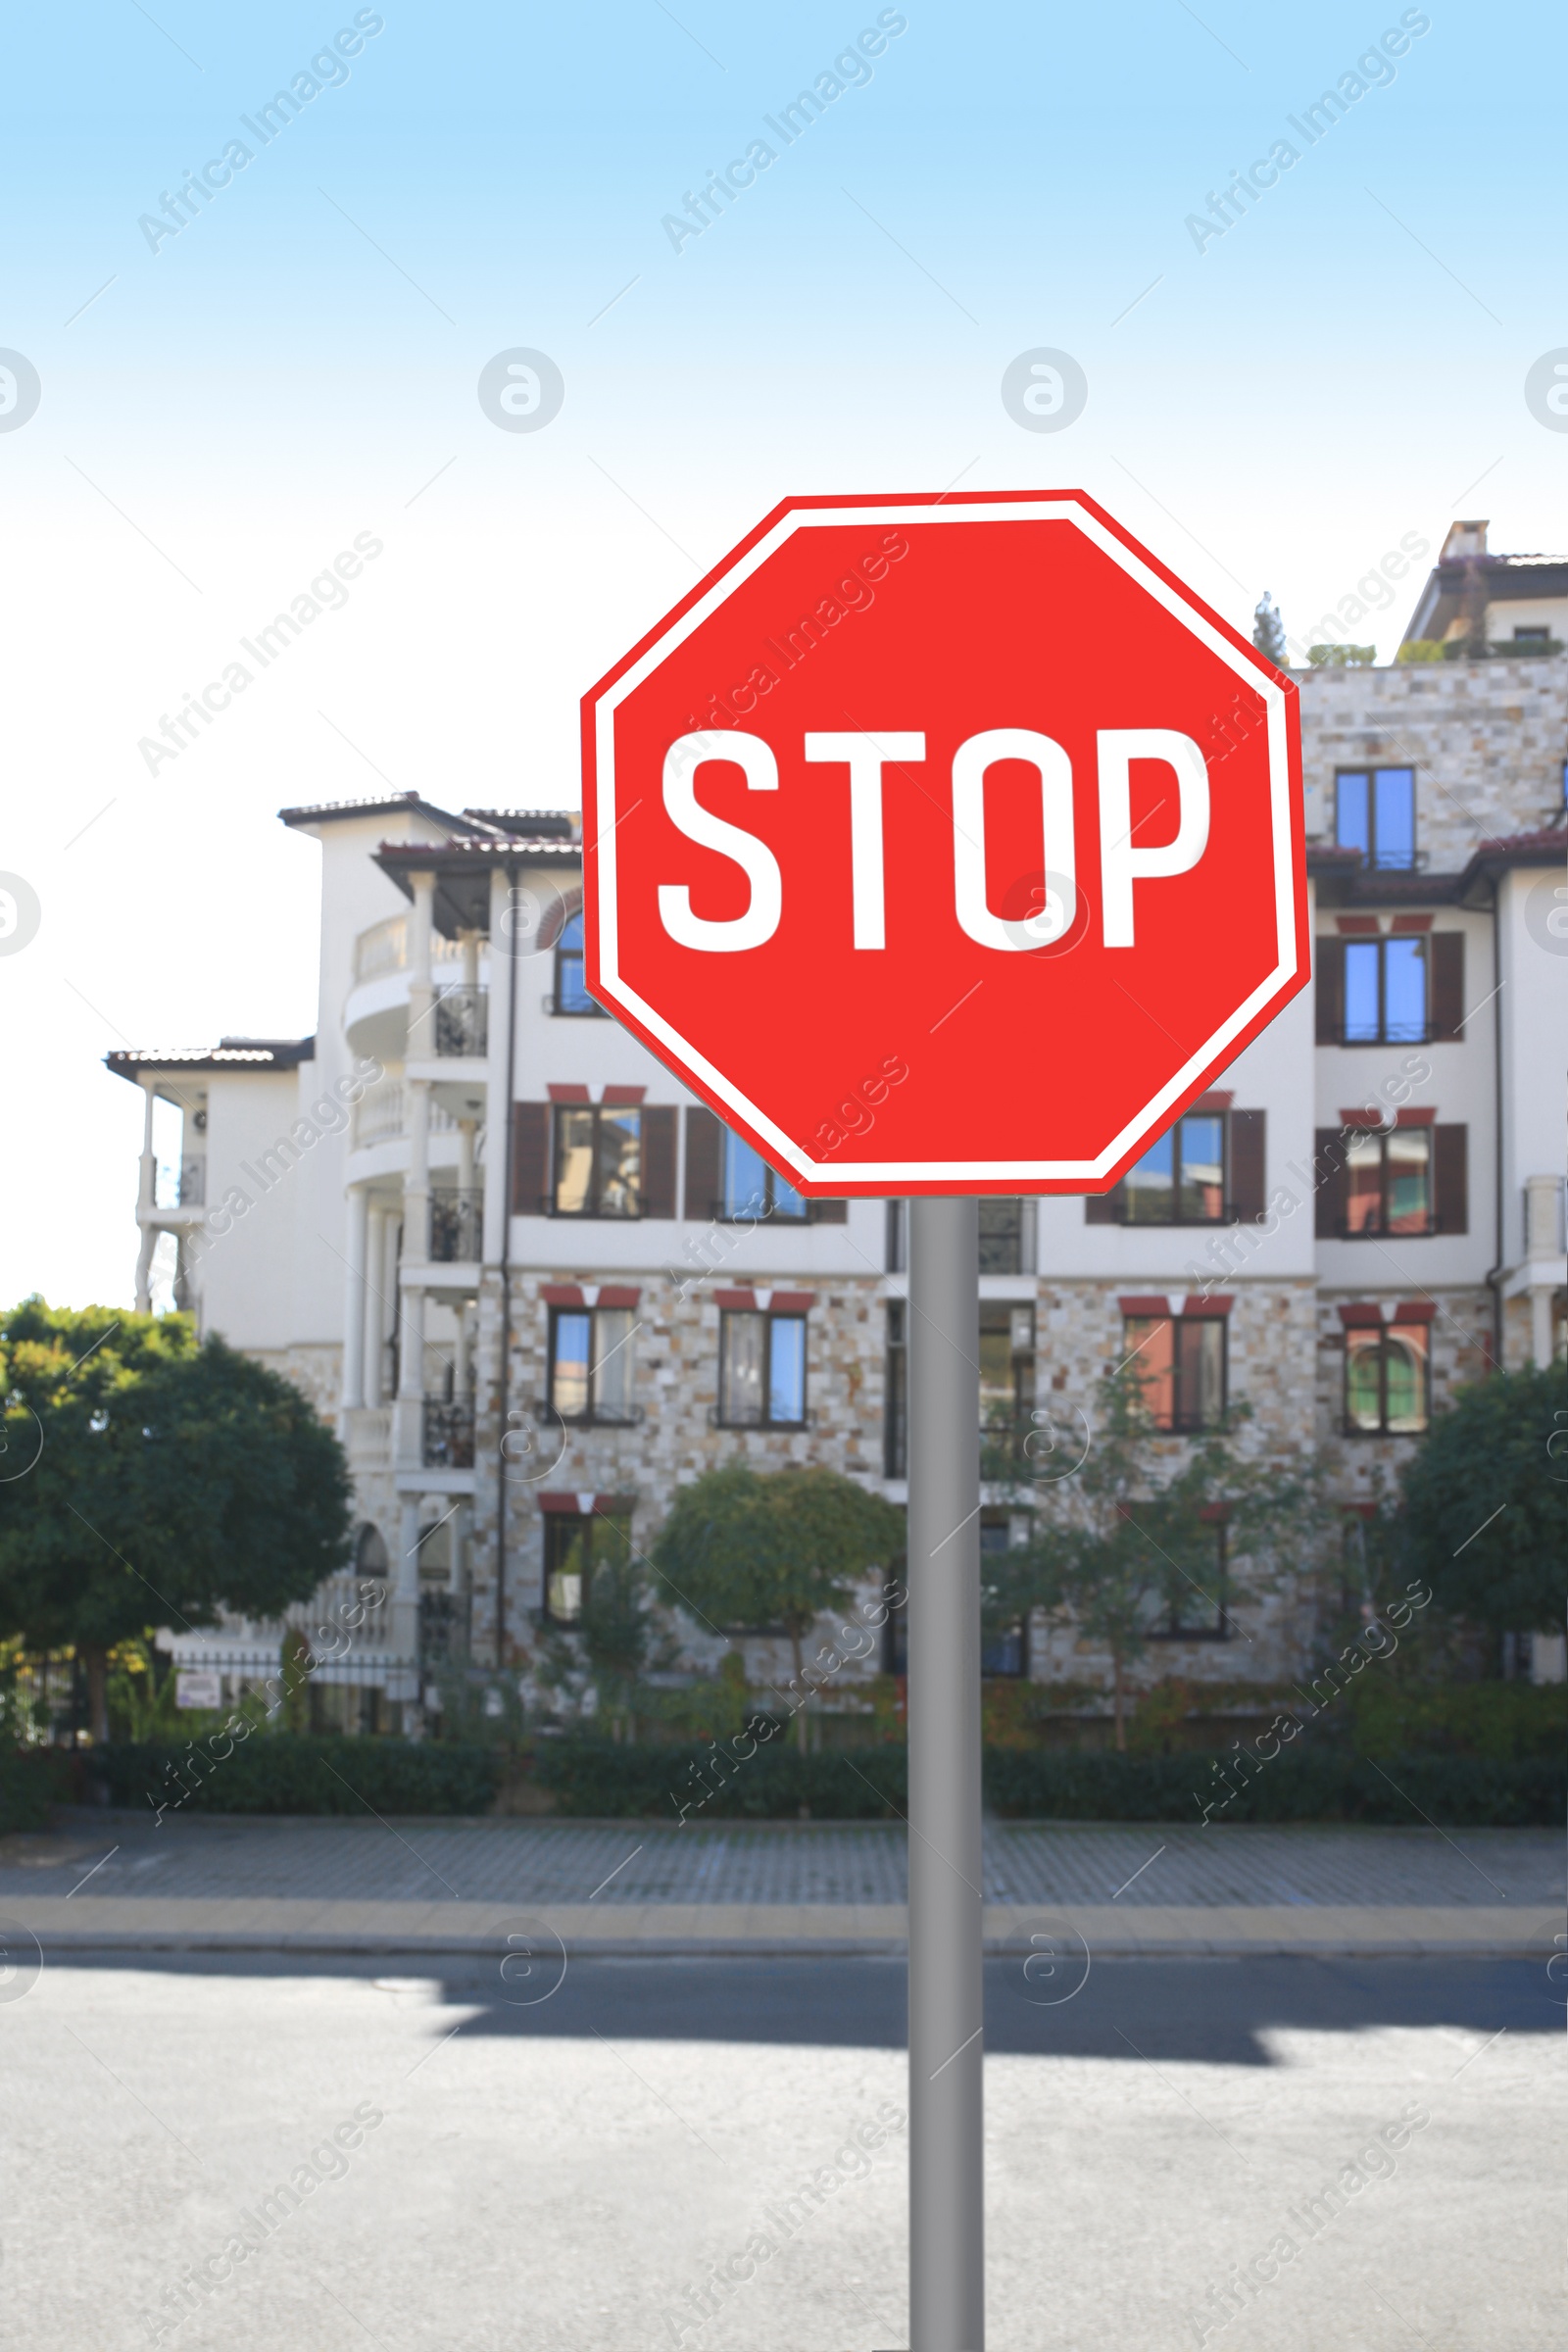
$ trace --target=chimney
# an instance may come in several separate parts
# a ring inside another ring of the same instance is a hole
[[[1442,547],[1440,563],[1457,562],[1468,558],[1485,557],[1488,552],[1488,534],[1489,524],[1488,519],[1454,520]]]

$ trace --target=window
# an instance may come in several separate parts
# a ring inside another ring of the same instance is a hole
[[[1225,1418],[1227,1358],[1224,1317],[1207,1316],[1154,1317],[1129,1316],[1124,1319],[1124,1353],[1138,1369],[1146,1404],[1156,1428],[1179,1434],[1222,1427]]]
[[[783,1177],[777,1174],[746,1140],[726,1129],[723,1134],[722,1196],[719,1212],[726,1219],[750,1219],[763,1216],[804,1222],[808,1215],[808,1203]]]
[[[889,1300],[886,1307],[885,1395],[884,1419],[884,1476],[897,1480],[907,1475],[907,1376],[906,1306],[904,1300]]]
[[[979,1306],[979,1338],[980,1396],[982,1426],[989,1430],[1027,1433],[1035,1395],[1035,1330],[1033,1305],[984,1299]]]
[[[604,1015],[604,1010],[587,992],[584,975],[584,916],[579,910],[564,924],[557,943],[555,960],[555,991],[551,1008],[557,1015]]]
[[[981,1676],[1022,1678],[1027,1674],[1028,1632],[1027,1619],[1020,1619],[1004,1631],[981,1635]],[[1013,1543],[1013,1529],[1011,1515],[997,1511],[982,1512],[979,1536],[982,1583],[986,1573],[986,1556],[1007,1551]]]
[[[553,1211],[557,1216],[632,1217],[640,1215],[641,1110],[636,1107],[602,1105],[555,1105]]]
[[[906,1271],[907,1266],[907,1202],[900,1199],[889,1199],[885,1204],[885,1271],[892,1273]]]
[[[1550,643],[1549,630],[1545,625],[1516,626],[1512,632],[1512,642],[1517,645],[1527,645],[1544,647]]]
[[[626,1424],[637,1418],[632,1402],[632,1336],[637,1324],[631,1308],[552,1308],[549,1344],[549,1402],[562,1421]]]
[[[1034,1271],[1035,1250],[1035,1204],[1032,1199],[982,1199],[978,1204],[979,1238],[979,1269],[982,1274],[1010,1275]]]
[[[1226,1117],[1221,1113],[1192,1113],[1179,1120],[1129,1172],[1124,1185],[1124,1221],[1131,1224],[1224,1222],[1226,1217]]]
[[[1414,769],[1400,767],[1338,772],[1336,782],[1336,836],[1339,847],[1360,850],[1368,867],[1408,870],[1416,865]]]
[[[1346,1425],[1348,1432],[1366,1434],[1415,1434],[1426,1431],[1429,1421],[1429,1326],[1422,1324],[1349,1328],[1346,1334]]]
[[[1227,1531],[1223,1522],[1216,1520],[1211,1527],[1212,1549],[1195,1563],[1191,1561],[1169,1577],[1165,1594],[1152,1598],[1147,1633],[1151,1639],[1225,1641],[1230,1637],[1231,1627],[1226,1605],[1228,1566]],[[1141,1510],[1140,1519],[1159,1542],[1158,1511],[1149,1516]]]
[[[1435,1232],[1431,1127],[1424,1126],[1396,1127],[1392,1133],[1352,1135],[1346,1150],[1344,1233],[1348,1236],[1424,1235]]]
[[[1382,937],[1375,939],[1348,939],[1344,944],[1344,997],[1343,1041],[1348,1044],[1425,1041],[1429,1033],[1428,1001],[1428,943],[1425,937]]]
[[[806,1315],[740,1308],[721,1312],[718,1420],[721,1427],[801,1427],[806,1422]]]
[[[544,1612],[551,1624],[578,1627],[600,1580],[623,1575],[630,1547],[629,1517],[620,1514],[558,1512],[544,1514],[545,1545]]]

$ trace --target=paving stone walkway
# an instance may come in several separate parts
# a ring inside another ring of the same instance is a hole
[[[10,1897],[133,1898],[137,1901],[277,1899],[383,1903],[527,1903],[600,1906],[901,1906],[906,1900],[906,1831],[897,1824],[662,1825],[505,1820],[373,1821],[168,1816],[156,1827],[136,1814],[74,1811],[48,1837],[0,1838],[0,1904]],[[1462,1908],[1560,1903],[1564,1886],[1563,1838],[1556,1831],[1152,1825],[989,1824],[986,1831],[985,1892],[988,1905],[1058,1903],[1146,1907]]]

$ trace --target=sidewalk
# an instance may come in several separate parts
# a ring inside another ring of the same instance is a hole
[[[57,1955],[89,1948],[468,1954],[506,1949],[507,1937],[539,1931],[576,1952],[864,1952],[897,1949],[906,1937],[906,1833],[900,1825],[571,1823],[508,1819],[387,1821],[172,1816],[156,1827],[139,1814],[82,1810],[64,1814],[55,1834],[0,1839],[0,1927],[21,1926]],[[1095,1953],[1549,1956],[1563,1928],[1563,1842],[1556,1831],[991,1823],[986,1829],[984,1928],[990,1948],[1028,1950],[1032,1936],[1081,1937]]]

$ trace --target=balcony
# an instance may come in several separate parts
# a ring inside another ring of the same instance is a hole
[[[426,1397],[423,1401],[421,1460],[425,1468],[471,1469],[474,1465],[475,1415],[472,1403]]]
[[[383,1078],[355,1106],[351,1146],[356,1151],[403,1140],[408,1132],[407,1093],[401,1082]],[[433,1137],[457,1132],[458,1120],[434,1100],[429,1109],[429,1134]]]
[[[482,1188],[466,1188],[432,1193],[429,1203],[429,1261],[439,1263],[477,1262],[482,1256],[482,1239],[484,1196]]]
[[[358,936],[355,943],[354,978],[359,983],[409,970],[411,954],[410,917],[401,913],[379,922]],[[462,943],[434,935],[431,942],[432,967],[462,959]]]
[[[438,1058],[484,1058],[488,1050],[488,991],[477,988],[457,987],[441,991],[434,1000],[434,1052]]]

